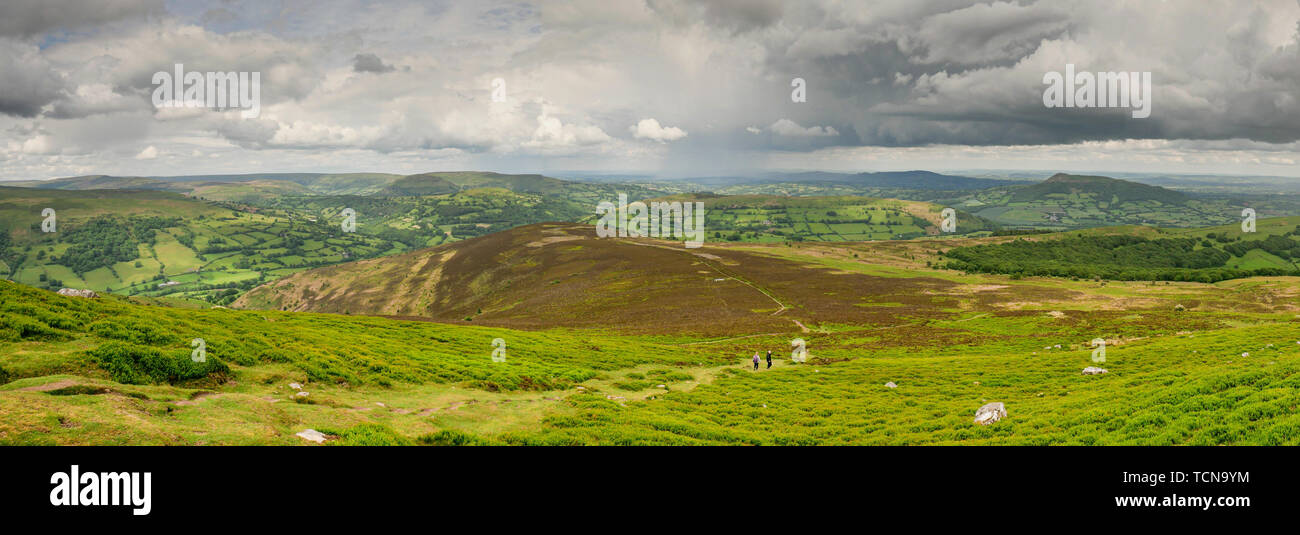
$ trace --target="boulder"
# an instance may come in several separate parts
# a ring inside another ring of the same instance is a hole
[[[898,386],[893,382],[892,381],[885,383],[884,387],[891,388],[895,388]]]
[[[980,407],[975,414],[974,423],[982,425],[988,425],[998,421],[1008,415],[1003,402],[990,402]]]
[[[307,429],[296,434],[296,436],[315,443],[323,443],[326,439],[326,435],[313,429]]]
[[[90,298],[96,298],[98,297],[97,293],[92,290],[86,289],[81,289],[63,288],[56,292],[60,295],[75,297]]]
[[[1099,375],[1108,373],[1108,370],[1101,368],[1089,366],[1082,370],[1082,375]]]
[[[301,390],[302,388],[301,384],[295,382],[291,382],[288,386],[293,389],[296,390]]]

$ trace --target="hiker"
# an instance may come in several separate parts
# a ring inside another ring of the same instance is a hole
[[[756,351],[752,358],[753,368],[756,372],[759,368],[760,357],[758,352]]]
[[[767,365],[767,369],[771,369],[773,361],[772,360],[772,353],[770,349],[767,352],[766,359]]]

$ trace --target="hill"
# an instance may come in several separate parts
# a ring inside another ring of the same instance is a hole
[[[1093,199],[1111,204],[1118,204],[1150,200],[1172,205],[1181,205],[1187,202],[1188,196],[1183,193],[1159,187],[1123,180],[1099,176],[1074,175],[1062,173],[1057,173],[1040,183],[1015,189],[1011,197],[1012,202],[1038,202],[1076,197]]]
[[[742,248],[708,242],[698,250],[649,239],[597,238],[592,225],[550,223],[526,226],[407,254],[309,270],[253,289],[234,303],[234,307],[424,318],[444,322],[468,322],[533,329],[551,326],[600,328],[622,332],[685,332],[701,334],[734,332],[739,324],[757,330],[790,330],[793,320],[862,322],[883,325],[897,324],[902,313],[914,318],[940,314],[941,307],[922,295],[900,296],[888,288],[891,281],[847,273],[805,269],[800,263],[753,253]],[[916,286],[936,289],[950,286],[949,281],[916,279]],[[871,303],[884,295],[900,304],[885,310]]]
[[[45,189],[79,190],[102,189],[136,189],[159,190],[178,190],[166,181],[142,177],[119,177],[104,175],[88,175],[83,176],[63,178],[44,181],[34,181],[0,182],[0,185],[8,187],[21,187]]]
[[[771,195],[737,195],[681,194],[647,200],[673,202],[703,202],[706,210],[705,225],[709,238],[716,241],[775,243],[790,241],[825,241],[829,242],[904,239],[939,235],[943,206],[924,202],[852,196],[794,197]],[[971,214],[958,212],[956,235],[995,230],[997,225]]]
[[[795,182],[839,182],[852,184],[860,187],[877,188],[899,188],[919,190],[975,190],[1008,185],[1009,181],[994,179],[948,175],[921,170],[906,171],[868,172],[853,174],[827,173],[821,172],[793,174],[789,177]]]
[[[455,192],[462,188],[459,185],[439,176],[425,175],[413,175],[401,178],[391,183],[378,193],[379,196],[409,196],[440,195]]]
[[[500,317],[522,324],[559,317],[559,325],[520,330],[484,325],[261,310],[190,310],[136,303],[116,296],[84,300],[0,281],[0,444],[283,444],[305,443],[293,435],[310,427],[325,432],[328,444],[1297,444],[1300,350],[1294,277],[1211,284],[1013,280],[1001,275],[961,275],[927,268],[918,259],[937,243],[931,240],[795,245],[731,244],[703,249],[719,261],[646,240],[604,239],[614,249],[593,258],[565,256],[601,246],[597,239],[574,239],[565,227],[534,225],[506,233],[522,239],[560,238],[540,245],[510,244],[518,259],[504,268],[516,277],[540,270],[544,278],[501,278],[494,260],[512,262],[505,249],[450,270],[476,270],[456,280],[514,282],[503,294],[482,287],[461,292],[489,304],[548,290],[518,288],[569,271],[577,274],[557,286],[593,281],[580,288],[587,296],[552,294],[504,311]],[[693,273],[711,284],[729,285],[701,300],[672,288],[693,283],[687,274],[721,267],[733,278]],[[1009,417],[985,427],[971,422],[976,407],[993,400],[1006,403]],[[1108,375],[1086,376],[1094,338],[1106,339]],[[636,318],[624,309],[658,312],[633,327],[644,332],[615,334],[610,327]],[[748,354],[774,350],[774,367],[751,370]],[[444,246],[473,257],[492,236]],[[805,340],[810,357],[805,365],[790,361],[791,340]],[[493,339],[507,341],[506,362],[492,362]],[[206,340],[205,363],[193,363],[193,337]],[[700,325],[671,319],[680,314],[702,319]],[[390,299],[392,287],[370,293],[376,299]],[[636,256],[628,247],[672,256]],[[967,244],[1001,238],[956,239]]]
[[[197,190],[223,185],[237,188],[259,187],[264,188],[263,194],[281,191],[294,194],[311,193],[328,195],[367,194],[378,192],[391,182],[400,179],[401,175],[377,173],[352,173],[336,174],[314,173],[259,173],[255,174],[158,176],[148,177],[122,177],[103,175],[94,175],[35,181],[24,181],[0,183],[5,186],[45,189],[83,190],[90,189],[152,189],[172,191],[203,197]],[[222,200],[236,200],[214,196],[207,197]]]
[[[1121,225],[1147,225],[1167,227],[1202,227],[1223,224],[1239,219],[1244,200],[1219,197],[1199,197],[1163,188],[1108,177],[1073,175],[1058,173],[1037,184],[995,188],[969,193],[943,201],[1000,224],[1009,226],[1060,229],[1072,229]]]
[[[301,269],[406,250],[405,245],[361,232],[346,235],[335,222],[318,222],[290,212],[257,209],[243,205],[206,202],[171,192],[139,190],[60,190],[0,187],[0,276],[30,285],[55,289],[65,286],[152,296],[167,295],[193,297],[220,304],[256,284]],[[45,207],[56,210],[56,232],[48,233],[40,231]]]
[[[949,269],[1030,276],[1050,276],[1120,280],[1147,280],[1212,282],[1257,276],[1300,275],[1300,217],[1258,220],[1256,232],[1242,232],[1240,224],[1200,229],[1164,229],[1141,227],[1101,228],[1077,232],[1035,236],[1002,243],[977,245],[954,248],[946,252]]]

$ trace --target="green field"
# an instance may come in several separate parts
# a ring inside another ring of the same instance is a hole
[[[7,277],[17,282],[46,288],[72,287],[147,296],[178,295],[229,303],[229,296],[215,297],[227,289],[246,290],[255,284],[296,270],[407,250],[407,245],[362,232],[344,233],[339,226],[312,221],[292,212],[259,209],[243,205],[203,202],[167,192],[95,190],[75,191],[0,188],[0,211],[8,224],[0,244],[0,258],[4,259]],[[45,206],[56,209],[58,225],[54,233],[40,232],[41,212]],[[173,281],[181,284],[159,286]]]
[[[0,442],[8,444],[301,444],[294,434],[309,428],[325,432],[331,444],[746,444],[1295,445],[1300,438],[1300,329],[1292,299],[1300,285],[1295,277],[1236,279],[1215,284],[1119,282],[968,275],[918,266],[933,241],[784,245],[747,244],[706,249],[722,257],[731,275],[749,281],[706,303],[737,302],[743,315],[707,337],[679,331],[672,321],[653,322],[640,334],[618,334],[608,328],[512,328],[313,313],[172,308],[150,298],[70,298],[22,285],[0,281]],[[636,286],[628,289],[589,313],[602,317],[643,306]],[[976,408],[991,400],[1006,403],[1008,418],[985,427],[971,421]],[[751,371],[747,355],[773,349],[775,366]],[[208,360],[200,366],[191,361],[191,338],[205,339]],[[790,341],[807,340],[808,363],[791,362]],[[506,362],[491,360],[494,338],[509,340]],[[1107,339],[1106,361],[1094,362],[1089,340]],[[746,303],[770,298],[782,303],[784,313]],[[1086,377],[1079,370],[1095,364],[1110,372]],[[545,246],[575,253],[572,241]],[[678,255],[655,248],[630,246],[653,254]],[[642,268],[654,271],[669,266],[657,261]],[[781,281],[801,279],[802,292]],[[506,310],[527,319],[529,310]]]

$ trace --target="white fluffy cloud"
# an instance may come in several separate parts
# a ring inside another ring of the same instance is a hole
[[[653,118],[646,118],[639,121],[628,129],[636,139],[646,139],[659,142],[664,142],[675,141],[684,138],[688,135],[687,132],[677,127],[665,127],[660,125],[659,121]]]

